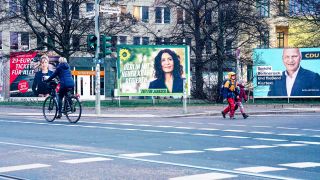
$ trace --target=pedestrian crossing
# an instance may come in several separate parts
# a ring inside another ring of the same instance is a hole
[[[197,179],[206,180],[220,180],[225,179],[236,178],[243,173],[254,173],[254,175],[259,176],[260,173],[262,176],[268,176],[266,173],[291,170],[297,169],[301,169],[316,168],[320,167],[320,162],[294,162],[292,163],[284,163],[276,164],[273,166],[247,166],[226,170],[226,172],[213,172],[197,174],[187,175],[169,178],[169,180],[199,180]],[[5,173],[21,171],[26,171],[35,169],[46,168],[54,168],[54,165],[39,163],[34,163],[30,164],[25,164],[10,166],[6,166],[0,167],[0,173]],[[58,161],[59,163],[72,164],[74,165],[86,163],[105,163],[114,159],[102,157],[90,157],[86,158],[68,159]],[[132,154],[122,154],[122,156],[133,157],[139,157],[153,155],[159,155],[161,154],[142,153],[138,154],[138,153],[134,155]],[[293,178],[286,178],[289,179],[295,179]],[[174,154],[180,154],[179,152]],[[184,154],[186,153],[181,153]]]

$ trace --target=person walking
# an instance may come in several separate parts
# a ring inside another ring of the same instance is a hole
[[[229,112],[230,119],[235,119],[234,115],[235,111],[235,99],[238,94],[237,89],[236,74],[233,72],[229,72],[228,74],[228,78],[225,82],[223,86],[223,99],[228,101],[228,106],[221,112],[224,119],[225,117],[226,119],[226,114]]]
[[[247,97],[247,93],[246,95],[244,84],[243,86],[243,81],[239,81],[239,83],[237,85],[238,90],[239,94],[236,98],[236,107],[237,105],[240,109],[240,111],[244,119],[248,118],[249,117],[245,112],[245,110],[242,102],[245,101],[246,103],[248,99]]]

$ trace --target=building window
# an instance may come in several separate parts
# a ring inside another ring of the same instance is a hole
[[[149,20],[149,7],[145,6],[142,6],[142,21],[144,22],[148,22]]]
[[[205,24],[207,25],[211,25],[212,23],[212,11],[206,11],[205,18]]]
[[[269,11],[270,5],[270,4],[269,0],[257,0],[257,7],[258,15],[261,17],[269,17],[270,9]]]
[[[155,37],[155,44],[157,45],[161,45],[162,43],[162,38],[157,37],[156,39]]]
[[[212,54],[212,40],[209,40],[209,39],[205,42],[206,54]]]
[[[18,11],[17,0],[9,0],[9,14],[10,16],[14,16]]]
[[[156,7],[155,10],[155,22],[158,23],[170,23],[170,18],[171,14],[170,12],[170,8],[166,7]]]
[[[164,38],[163,43],[163,44],[168,45],[172,44],[171,43],[171,42],[170,38]]]
[[[144,22],[148,22],[149,20],[149,7],[147,6],[134,6],[133,12],[133,16],[134,16],[136,20],[140,20]]]
[[[263,48],[269,48],[269,31],[263,31],[265,32],[261,32],[260,35],[260,46],[258,47]]]
[[[45,13],[44,10],[44,1],[42,0],[37,0],[36,3],[36,13],[39,15],[43,15]]]
[[[142,40],[142,45],[148,45],[149,43],[149,37],[143,37]]]
[[[227,40],[226,41],[226,46],[225,50],[227,55],[232,55],[232,45],[233,41],[229,39]]]
[[[18,32],[10,32],[10,49],[13,50],[18,50]]]
[[[111,39],[111,43],[112,47],[111,45],[111,51],[116,51],[116,47],[118,38],[117,36],[112,36]]]
[[[75,2],[73,2],[72,5],[72,19],[79,19],[79,3]]]
[[[277,32],[277,47],[282,48],[284,47],[285,33],[283,32]]]
[[[89,12],[94,11],[94,3],[86,3],[86,12]]]
[[[191,46],[192,40],[192,38],[186,38],[185,40],[185,44],[189,46]]]
[[[64,18],[68,17],[69,13],[69,2],[67,0],[63,0],[62,5],[62,17]]]
[[[122,44],[127,44],[127,36],[119,36],[119,43]]]
[[[133,37],[133,44],[136,45],[140,45],[140,37]]]
[[[279,9],[279,16],[284,16],[285,14],[285,0],[279,0],[279,5],[278,3]]]
[[[54,16],[54,8],[55,2],[52,0],[47,0],[47,8],[46,6],[47,12],[47,17],[49,18],[53,18]]]
[[[177,24],[183,24],[183,9],[181,8],[177,8]]]
[[[24,50],[29,50],[29,33],[25,32],[22,32],[21,35],[21,49]]]
[[[2,32],[0,30],[0,49],[2,49]]]
[[[51,50],[53,50],[54,45],[55,47],[54,35],[50,34],[49,34],[47,38],[48,48],[46,49]]]
[[[80,36],[78,35],[72,35],[72,46],[74,50],[79,51],[80,51]]]
[[[43,32],[38,35],[40,36],[37,36],[37,49],[42,50],[44,49],[44,43],[45,35]]]

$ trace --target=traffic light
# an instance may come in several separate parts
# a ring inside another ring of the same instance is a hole
[[[100,40],[101,44],[101,51],[103,54],[103,56],[106,56],[111,54],[112,52],[110,48],[112,46],[111,41],[112,38],[110,36],[102,35],[101,35],[101,42]]]
[[[87,36],[87,45],[88,51],[92,52],[93,50],[93,52],[96,51],[97,45],[97,37],[95,35],[91,34]]]

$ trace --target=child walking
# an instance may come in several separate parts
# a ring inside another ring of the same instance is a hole
[[[239,93],[237,97],[236,98],[236,104],[240,109],[240,111],[244,119],[248,118],[249,117],[245,112],[244,105],[243,107],[242,101],[244,100],[246,103],[248,99],[244,88],[243,81],[239,81],[239,83],[237,85],[239,89]]]

